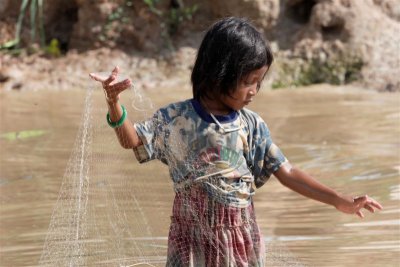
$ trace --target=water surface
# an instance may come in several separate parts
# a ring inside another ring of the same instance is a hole
[[[366,193],[376,199],[384,206],[384,210],[375,214],[369,214],[362,220],[355,216],[343,214],[328,206],[305,198],[285,188],[274,178],[257,191],[255,199],[257,218],[268,245],[268,266],[400,266],[400,248],[400,95],[370,92],[348,87],[341,88],[322,85],[310,88],[266,92],[261,92],[250,107],[261,115],[268,123],[274,140],[292,163],[313,175],[319,180],[345,194],[361,195]],[[69,159],[72,154],[83,110],[85,94],[81,91],[0,92],[0,150],[0,266],[36,266],[39,260],[53,210],[55,206]],[[130,231],[134,235],[126,238],[142,243],[147,241],[145,236],[136,234],[151,232],[151,237],[157,243],[152,243],[161,262],[165,251],[169,218],[173,194],[166,169],[159,163],[150,163],[139,166],[135,161],[131,151],[119,150],[112,131],[105,130],[106,136],[100,140],[101,148],[92,150],[101,166],[100,159],[106,158],[108,163],[113,162],[114,156],[126,159],[124,164],[109,169],[118,177],[127,177],[131,174],[138,178],[134,181],[120,181],[119,188],[133,188],[126,203],[135,209],[131,199],[138,199],[140,210],[157,210],[148,214],[143,218],[128,218],[128,222],[143,220]],[[155,107],[190,96],[190,89],[163,89],[163,94],[156,92],[147,92]],[[94,113],[105,122],[103,93],[97,90],[94,94]],[[107,179],[100,179],[90,184],[94,190],[107,186]],[[151,184],[151,190],[143,191],[141,186],[156,178],[157,182]],[[130,109],[129,114],[130,119],[143,116]],[[107,146],[114,147],[106,157],[99,156],[107,151]],[[126,196],[116,194],[109,199],[119,199]],[[110,218],[105,218],[104,222],[110,222]],[[102,201],[98,200],[100,210]],[[96,240],[100,243],[107,240]]]

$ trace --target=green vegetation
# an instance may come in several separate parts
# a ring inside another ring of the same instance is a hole
[[[160,0],[143,0],[143,1],[149,8],[152,12],[159,16],[162,16],[162,12],[158,9],[157,10],[156,6],[159,1]]]
[[[99,40],[103,42],[115,41],[119,36],[123,30],[125,25],[131,23],[131,18],[126,9],[132,7],[133,4],[131,0],[125,0],[124,4],[117,7],[113,12],[108,15],[106,23],[102,26],[102,30],[99,36]]]
[[[43,3],[44,0],[22,0],[18,17],[16,24],[15,38],[0,45],[0,50],[3,50],[12,55],[17,56],[21,55],[25,52],[31,53],[43,52],[47,55],[52,57],[56,57],[61,55],[60,45],[58,40],[53,38],[48,46],[46,45],[46,41],[44,26]],[[29,4],[30,30],[30,44],[27,48],[21,47],[21,33],[24,19],[28,12],[27,9]],[[37,47],[36,43],[39,43],[39,47]]]
[[[165,44],[168,48],[173,49],[171,38],[178,32],[180,27],[184,22],[192,20],[193,16],[199,7],[195,5],[188,7],[184,7],[182,0],[178,3],[180,3],[179,7],[170,7],[167,11],[163,11],[158,7],[161,3],[160,0],[143,0],[143,3],[147,6],[151,13],[155,14],[160,19],[161,35],[164,40]],[[99,41],[104,42],[116,42],[126,25],[132,24],[132,16],[130,11],[133,5],[133,0],[125,0],[123,4],[118,6],[107,18],[106,22],[102,27],[99,37]]]
[[[40,44],[43,48],[45,45],[45,38],[43,12],[43,0],[22,0],[22,1],[18,18],[16,25],[15,39],[0,45],[0,49],[11,49],[16,48],[16,49],[20,48],[20,38],[22,27],[23,21],[25,17],[28,4],[30,4],[30,36],[32,43],[36,42],[36,33],[39,33],[40,39]]]
[[[170,35],[175,35],[178,30],[180,25],[186,21],[188,21],[192,20],[193,16],[199,7],[196,5],[194,5],[190,7],[172,8],[169,11],[169,12],[167,20],[168,27],[168,31]]]
[[[59,42],[57,39],[53,38],[50,43],[46,48],[45,50],[47,54],[53,57],[56,57],[61,56],[61,52]]]
[[[8,132],[0,135],[0,138],[3,138],[8,140],[9,141],[23,140],[25,139],[42,136],[43,135],[47,133],[46,131],[42,130],[23,130],[25,131],[13,132]]]
[[[335,85],[341,85],[350,83],[360,78],[360,73],[364,63],[360,57],[356,56],[339,56],[336,58],[327,59],[323,61],[317,58],[313,58],[309,62],[301,59],[295,59],[289,60],[279,63],[277,67],[276,67],[278,74],[272,85],[273,89],[295,86],[305,86],[320,83],[327,83]]]
[[[198,5],[194,4],[193,6],[185,7],[183,1],[183,0],[178,1],[179,3],[179,7],[170,7],[167,12],[163,13],[160,9],[157,8],[157,4],[161,1],[157,0],[142,0],[147,5],[151,12],[152,12],[161,18],[162,24],[161,22],[162,33],[161,33],[168,47],[172,49],[171,37],[177,34],[181,25],[185,22],[192,20],[194,15],[198,9]]]

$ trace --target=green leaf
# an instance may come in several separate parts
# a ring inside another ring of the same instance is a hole
[[[12,39],[14,40],[8,41],[0,45],[0,49],[10,49],[14,47],[18,44],[19,41],[16,39]]]
[[[46,134],[46,131],[42,130],[25,130],[27,131],[11,132],[5,133],[0,135],[0,138],[3,138],[8,140],[9,141],[14,141],[18,139],[25,139],[42,136],[42,135]]]

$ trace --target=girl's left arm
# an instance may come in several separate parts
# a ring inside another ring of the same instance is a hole
[[[328,187],[319,182],[308,174],[295,167],[291,166],[288,164],[283,164],[274,174],[283,185],[294,191],[307,197],[333,206],[340,211],[349,214],[356,214],[363,219],[364,215],[361,211],[363,207],[371,212],[375,212],[375,209],[382,209],[382,206],[376,201],[368,196],[352,197],[343,195]]]

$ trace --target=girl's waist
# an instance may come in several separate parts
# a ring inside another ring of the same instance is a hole
[[[252,176],[244,176],[229,178],[218,176],[213,176],[206,179],[196,180],[189,177],[179,182],[174,182],[174,190],[177,194],[186,195],[188,194],[194,197],[199,194],[199,189],[207,193],[209,197],[214,199],[227,205],[232,205],[238,207],[244,207],[248,206],[250,199],[255,193],[252,186],[253,178]]]
[[[212,184],[221,187],[227,187],[228,184],[230,188],[241,187],[244,185],[250,185],[254,182],[254,178],[248,169],[242,169],[229,168],[221,171],[211,171],[209,170],[201,172],[202,171],[182,173],[181,171],[176,173],[172,172],[171,174],[174,184],[174,188],[176,192],[181,191],[193,186],[206,183]]]
[[[255,217],[251,198],[243,200],[227,199],[226,196],[215,196],[206,189],[202,187],[196,186],[181,192],[177,192],[174,200],[173,213],[171,219],[173,223],[186,224],[194,225],[195,224],[207,225],[211,227],[227,226],[232,227],[243,226],[241,225],[252,223]]]

